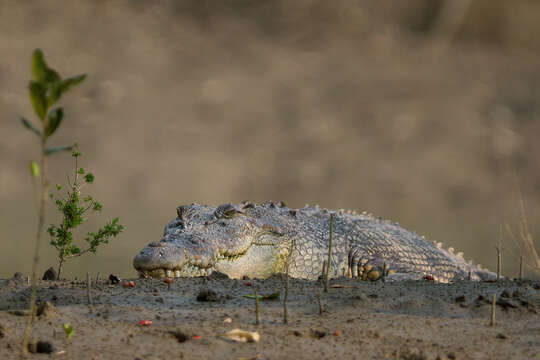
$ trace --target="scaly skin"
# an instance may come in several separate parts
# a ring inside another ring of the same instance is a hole
[[[216,270],[234,278],[250,277],[261,278],[284,272],[286,261],[289,260],[289,273],[291,277],[315,280],[320,276],[328,256],[329,223],[331,211],[317,208],[289,209],[282,203],[269,202],[257,205],[247,202],[237,205],[226,204],[217,207],[196,204],[181,206],[177,209],[178,216],[166,226],[162,241],[149,243],[134,259],[134,267],[142,276],[163,277],[184,277],[208,275]],[[447,282],[464,279],[483,280],[495,278],[495,274],[466,262],[460,254],[454,255],[452,249],[446,250],[436,243],[431,242],[395,224],[375,218],[371,215],[350,213],[339,211],[334,214],[331,277],[346,275],[365,280],[379,280],[383,274],[389,280],[421,279],[428,276],[439,282]]]

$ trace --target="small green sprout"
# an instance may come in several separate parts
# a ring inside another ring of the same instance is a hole
[[[68,323],[64,323],[63,325],[63,329],[66,335],[66,338],[69,340],[75,333],[75,331],[72,325]]]

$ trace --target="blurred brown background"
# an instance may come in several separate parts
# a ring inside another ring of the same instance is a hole
[[[518,247],[501,228],[506,222],[515,228],[519,223],[519,198],[516,194],[516,177],[523,194],[531,233],[540,238],[540,30],[540,1],[446,1],[424,0],[409,1],[243,0],[215,1],[4,1],[0,1],[0,228],[0,278],[30,269],[37,212],[27,163],[37,158],[38,146],[35,136],[20,126],[19,114],[34,119],[26,89],[30,74],[30,57],[34,48],[42,48],[50,65],[64,76],[87,73],[89,78],[61,101],[67,116],[50,145],[61,145],[78,141],[83,153],[83,166],[96,174],[96,183],[87,189],[104,204],[104,213],[90,219],[82,234],[116,215],[127,228],[120,238],[99,249],[98,254],[67,262],[64,275],[81,277],[86,271],[134,276],[131,259],[147,242],[160,239],[164,225],[174,217],[176,205],[193,202],[217,204],[245,200],[283,200],[292,208],[317,203],[324,207],[366,210],[464,252],[467,257],[495,269],[495,244],[504,240],[504,273],[516,276]],[[69,154],[51,157],[51,183],[63,183],[72,165]],[[45,238],[40,273],[55,262],[55,254]],[[46,224],[59,220],[52,206]]]

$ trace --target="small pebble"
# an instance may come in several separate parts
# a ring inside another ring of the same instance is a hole
[[[219,298],[216,292],[210,289],[201,289],[196,299],[197,301],[206,302],[214,302],[219,300]]]
[[[175,337],[179,343],[182,343],[187,341],[189,337],[184,333],[178,330],[174,330],[176,331],[169,331],[169,333]]]
[[[322,338],[326,336],[326,332],[317,329],[313,329],[312,328],[311,333],[314,338]]]
[[[36,342],[32,342],[28,344],[28,350],[32,353],[37,353],[50,354],[55,351],[54,350],[54,346],[51,342],[47,341],[41,341],[41,340]]]
[[[57,280],[58,276],[57,273],[53,267],[51,267],[47,270],[46,270],[42,278],[42,280],[49,280],[47,281]]]
[[[7,328],[4,325],[0,324],[0,338],[1,338],[5,337],[8,332]]]
[[[47,301],[45,301],[45,302],[39,305],[37,311],[37,316],[39,316],[48,317],[56,314],[56,308],[51,302]]]

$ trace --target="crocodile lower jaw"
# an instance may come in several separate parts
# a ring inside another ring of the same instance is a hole
[[[182,269],[169,269],[161,268],[149,270],[137,270],[140,276],[142,277],[163,278],[168,277],[173,278],[190,277],[207,276],[211,274],[214,270],[213,268],[203,268],[195,266],[189,266]]]

